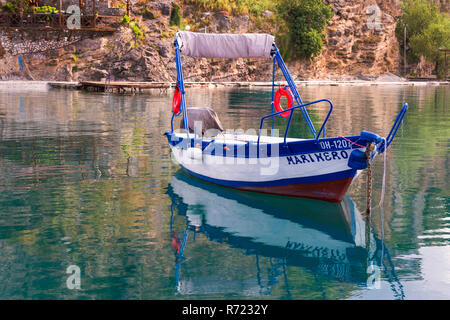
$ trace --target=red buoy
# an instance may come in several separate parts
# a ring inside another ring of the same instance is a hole
[[[288,101],[288,105],[286,110],[291,109],[293,106],[293,98],[290,92],[286,89],[280,87],[276,92],[275,94],[274,101],[274,105],[276,112],[279,112],[284,111],[280,104],[281,97],[284,96],[286,97]],[[287,112],[280,113],[279,116],[283,118],[285,118],[289,116],[292,111],[285,111]]]

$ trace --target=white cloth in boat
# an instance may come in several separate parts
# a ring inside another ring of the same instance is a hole
[[[207,136],[214,136],[222,132],[223,128],[217,115],[214,110],[208,107],[193,107],[187,108],[188,124],[189,132],[193,133],[196,127],[197,129],[197,133],[200,134]],[[181,119],[180,125],[180,129],[184,129],[184,119]]]
[[[220,34],[198,33],[183,31],[178,31],[175,37],[180,48],[180,52],[184,55],[194,57],[217,58],[271,58],[271,51],[274,40],[274,36],[267,34]]]

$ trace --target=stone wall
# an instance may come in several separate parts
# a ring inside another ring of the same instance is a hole
[[[363,79],[369,76],[373,77],[386,73],[398,73],[401,58],[397,39],[395,35],[396,22],[401,13],[395,0],[368,0],[364,1],[352,0],[328,0],[334,10],[334,15],[326,30],[327,35],[326,46],[322,54],[313,62],[305,63],[298,67],[306,77],[325,78],[336,78],[343,74],[350,76],[355,76]]]
[[[145,41],[137,42],[131,29],[123,25],[113,36],[82,40],[76,37],[70,41],[41,40],[34,42],[27,38],[23,41],[19,39],[9,41],[4,33],[0,33],[0,41],[6,52],[5,61],[17,61],[17,55],[21,55],[33,78],[44,80],[100,80],[108,77],[112,80],[145,81],[174,81],[176,74],[174,58],[173,39],[175,29],[169,27],[170,10],[174,0],[149,1],[142,6],[134,5],[132,9],[146,35]],[[326,45],[323,52],[312,61],[290,61],[287,66],[295,79],[329,79],[333,80],[372,79],[385,74],[399,74],[400,58],[398,41],[395,36],[395,26],[400,13],[396,2],[392,0],[324,0],[331,4],[335,14],[326,29]],[[186,81],[271,81],[272,64],[271,60],[243,59],[229,60],[207,59],[198,59],[182,57]],[[207,32],[260,32],[246,15],[234,17],[222,12],[214,13],[203,12],[202,16],[212,21]],[[14,67],[0,69],[0,75],[2,79],[20,78],[27,79],[31,76],[19,71]],[[152,18],[146,19],[136,14],[144,7],[152,13]],[[196,14],[191,7],[183,7],[185,18]],[[379,19],[373,19],[375,13]]]

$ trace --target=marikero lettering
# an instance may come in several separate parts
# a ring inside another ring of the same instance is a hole
[[[317,153],[303,154],[299,155],[287,156],[286,158],[288,165],[294,165],[310,163],[335,161],[337,160],[348,159],[349,156],[346,150],[337,151]]]

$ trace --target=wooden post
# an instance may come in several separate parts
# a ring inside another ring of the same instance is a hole
[[[62,15],[62,0],[59,0],[59,27],[62,27],[63,26]]]
[[[439,51],[444,52],[444,81],[447,81],[447,53],[450,52],[450,49],[439,48]]]
[[[23,24],[24,9],[23,0],[20,0],[20,26],[24,25]]]
[[[126,13],[129,18],[130,14],[130,0],[127,0],[126,3],[126,12],[128,13]]]
[[[406,76],[406,62],[407,64],[406,59],[406,26],[405,24],[404,31],[404,76]]]
[[[93,18],[92,25],[95,29],[96,25],[96,17],[97,19],[96,12],[96,0],[92,0],[93,8]]]
[[[444,80],[447,81],[447,51],[445,51],[444,56]]]

